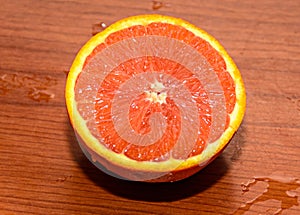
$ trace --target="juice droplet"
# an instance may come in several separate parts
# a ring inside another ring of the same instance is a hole
[[[163,7],[169,7],[170,5],[161,1],[153,0],[152,3],[152,8],[153,10],[157,10]]]
[[[256,181],[254,178],[248,181],[249,182],[243,183],[241,185],[243,193],[244,192],[248,192],[249,191],[249,187],[253,184],[257,182]]]
[[[57,84],[57,80],[49,76],[43,77],[37,77],[36,75],[20,74],[15,73],[13,74],[5,74],[0,77],[0,94],[4,95],[10,92],[22,90],[26,92],[28,98],[29,98],[35,101],[43,101],[41,100],[48,101],[56,96],[53,93],[49,92],[49,88],[56,85]]]
[[[297,197],[297,192],[292,190],[287,190],[286,193],[288,196],[293,198]]]
[[[233,214],[236,215],[243,214],[247,211],[254,205],[265,202],[268,200],[275,200],[281,203],[281,207],[273,213],[275,214],[279,214],[288,209],[294,206],[298,206],[299,205],[298,201],[299,195],[296,191],[296,189],[300,188],[300,180],[296,178],[289,177],[275,176],[269,176],[267,177],[254,177],[247,182],[241,184],[243,194],[246,192],[251,192],[250,189],[251,187],[259,182],[266,183],[267,186],[265,190],[254,198],[243,203]],[[270,208],[263,212],[261,213],[266,213]]]
[[[100,22],[95,24],[92,26],[92,34],[93,36],[102,31],[106,28],[107,28],[107,26],[104,22]]]
[[[54,98],[55,96],[54,94],[47,91],[43,89],[31,88],[28,94],[28,97],[33,100],[36,101],[41,102],[39,101],[44,101],[48,102],[49,100]]]
[[[157,10],[161,8],[162,6],[163,8],[163,3],[160,1],[152,1],[153,5],[152,3],[152,8],[153,10]]]
[[[19,87],[22,87],[22,83],[17,79],[17,75],[15,74],[3,74],[0,78],[0,94],[4,95],[11,91],[11,90],[15,89]]]

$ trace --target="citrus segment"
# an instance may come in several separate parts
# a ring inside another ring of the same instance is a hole
[[[187,177],[205,166],[222,151],[241,122],[245,106],[245,96],[244,89],[239,72],[231,59],[217,41],[205,32],[182,20],[164,16],[154,15],[147,15],[129,18],[112,25],[91,39],[82,49],[75,60],[68,77],[66,91],[67,107],[73,127],[78,135],[80,144],[88,156],[93,156],[98,163],[98,167],[108,169],[114,174],[127,179],[143,181],[170,181],[177,180]]]

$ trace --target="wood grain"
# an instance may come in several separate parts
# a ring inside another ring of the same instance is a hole
[[[149,0],[140,1],[136,0],[46,1],[31,0],[15,1],[3,0],[0,9],[0,123],[0,214],[244,214],[246,207],[249,214],[273,214],[280,211],[284,214],[300,214],[300,185],[294,181],[300,178],[300,71],[300,1],[291,0],[281,1],[277,0],[247,1],[228,0],[216,1],[185,0],[163,1],[163,6],[153,9],[153,2]],[[93,24],[103,22],[108,25],[124,17],[146,13],[157,13],[181,17],[206,30],[220,41],[234,59],[242,74],[247,92],[247,111],[242,125],[223,154],[201,172],[186,180],[177,183],[163,184],[149,184],[121,181],[106,175],[98,170],[85,158],[78,145],[67,116],[64,99],[64,91],[66,74],[78,50],[92,36]]]

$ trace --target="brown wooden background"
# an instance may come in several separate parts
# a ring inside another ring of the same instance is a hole
[[[282,212],[282,214],[300,214],[300,184],[296,183],[300,175],[300,5],[300,0],[262,0],[258,1],[222,0],[201,1],[197,0],[164,0],[162,6],[150,0],[91,0],[87,1],[73,0],[50,1],[30,0],[11,1],[0,0],[0,9],[0,214],[244,214],[272,214]],[[95,168],[84,156],[78,146],[67,117],[64,98],[64,90],[66,74],[78,50],[93,35],[93,25],[102,22],[109,24],[127,16],[145,13],[159,13],[183,18],[206,30],[220,41],[235,61],[243,76],[247,92],[247,112],[241,127],[232,140],[229,146],[218,159],[198,174],[182,182],[170,184],[146,184],[121,181],[106,175]]]

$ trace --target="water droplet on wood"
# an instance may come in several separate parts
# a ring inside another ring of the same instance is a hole
[[[106,28],[107,28],[107,26],[104,22],[100,22],[95,24],[92,26],[92,34],[93,36],[102,31]]]
[[[153,0],[152,3],[152,8],[153,10],[157,10],[165,6],[168,6],[166,4],[161,1]]]
[[[259,203],[267,202],[267,200],[274,200],[278,201],[282,205],[278,209],[275,214],[279,214],[288,209],[294,206],[299,205],[298,200],[299,196],[295,190],[300,188],[300,180],[296,178],[290,177],[285,177],[273,175],[274,176],[262,177],[254,177],[247,182],[241,184],[243,194],[247,192],[252,192],[251,188],[259,182],[265,183],[266,187],[264,191],[260,193],[254,198],[247,201],[240,206],[233,214],[234,215],[244,214],[247,211],[253,206]],[[262,212],[266,213],[267,211]]]
[[[35,101],[47,101],[47,102],[55,97],[54,93],[50,92],[49,89],[57,84],[57,80],[49,76],[43,77],[39,77],[35,75],[30,74],[18,73],[14,73],[12,74],[5,74],[0,77],[0,94],[4,95],[8,93],[21,91],[25,91],[25,95],[29,98]]]
[[[31,88],[28,94],[28,97],[33,100],[36,101],[41,102],[39,101],[44,101],[49,102],[49,100],[54,98],[55,96],[56,95],[52,93],[47,91],[48,90],[39,89],[35,88]]]

